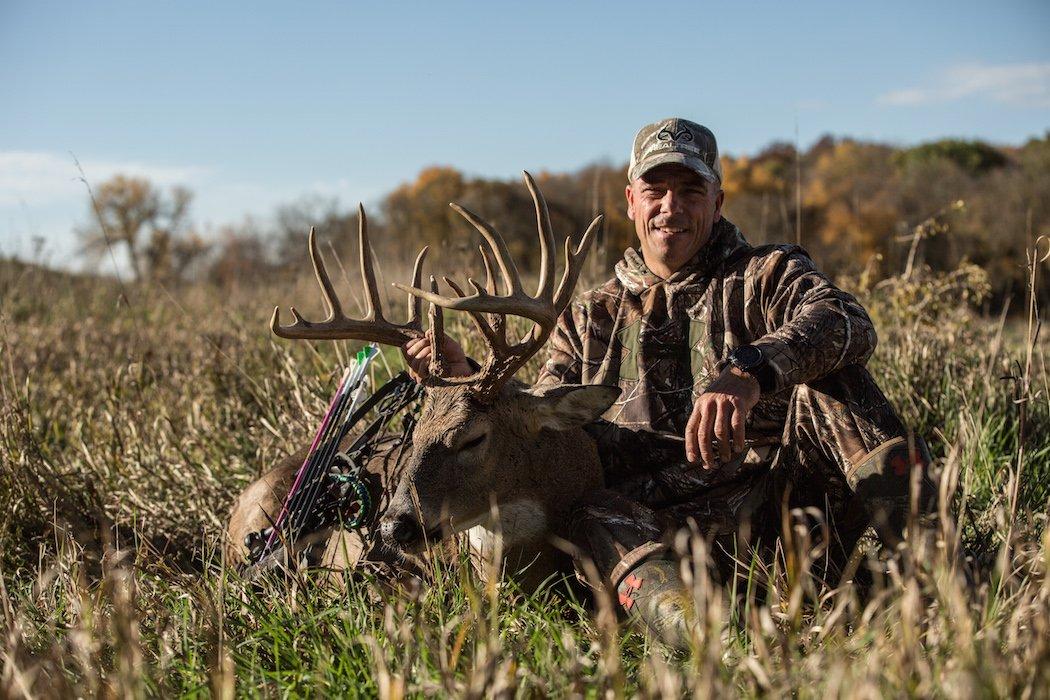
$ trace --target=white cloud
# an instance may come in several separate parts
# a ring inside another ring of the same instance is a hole
[[[83,198],[86,191],[72,154],[62,155],[50,152],[9,151],[0,153],[0,206],[11,206],[23,204],[31,206],[60,202],[75,197]],[[157,166],[133,162],[108,161],[87,159],[80,162],[84,175],[92,183],[100,182],[118,173],[144,177],[159,185],[192,184],[208,175],[205,168]]]
[[[43,240],[54,264],[73,266],[79,246],[73,229],[90,217],[86,189],[72,154],[57,152],[0,151],[0,255],[31,256],[35,240]],[[310,197],[334,198],[344,210],[363,200],[368,204],[388,188],[367,178],[356,182],[347,178],[279,183],[231,177],[218,169],[209,167],[152,165],[138,162],[86,158],[79,161],[84,176],[94,187],[118,173],[145,177],[158,186],[186,185],[195,193],[190,216],[205,230],[241,220],[248,215],[267,219],[277,206]]]
[[[883,104],[905,106],[953,101],[965,98],[983,98],[997,102],[1025,106],[1050,107],[1050,62],[991,65],[975,63],[956,66],[944,71],[933,86],[905,88],[888,92],[879,97],[878,101]]]

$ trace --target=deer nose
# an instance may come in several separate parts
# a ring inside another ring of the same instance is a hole
[[[381,537],[387,542],[402,547],[408,546],[422,538],[422,529],[414,517],[406,514],[383,519],[380,525]]]

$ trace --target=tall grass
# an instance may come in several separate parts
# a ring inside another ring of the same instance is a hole
[[[824,552],[800,519],[789,519],[780,557],[767,568],[754,567],[735,592],[711,584],[702,565],[687,567],[701,614],[691,655],[671,655],[618,624],[608,599],[581,600],[564,584],[527,596],[511,582],[486,588],[460,557],[432,561],[432,582],[415,590],[395,589],[364,574],[342,582],[311,572],[286,582],[248,585],[222,564],[220,543],[226,511],[234,495],[279,457],[302,445],[320,417],[347,347],[274,341],[265,330],[269,302],[315,297],[313,288],[236,290],[131,288],[127,296],[105,280],[72,277],[5,262],[0,265],[0,553],[3,616],[0,691],[4,696],[279,695],[640,695],[963,696],[1046,697],[1050,692],[1050,535],[1046,525],[1050,492],[1050,395],[1037,311],[1026,306],[1022,321],[980,317],[971,310],[987,293],[987,279],[975,268],[872,285],[847,280],[874,313],[882,338],[871,368],[906,419],[929,439],[942,475],[942,516],[936,526],[915,529],[898,552],[872,553],[870,585],[826,589],[816,583]],[[380,378],[397,370],[397,354],[387,352],[376,370]],[[452,333],[468,339],[467,323],[453,315],[446,319]],[[701,557],[703,541],[681,550]]]

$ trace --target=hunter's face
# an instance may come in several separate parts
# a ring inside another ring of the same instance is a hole
[[[650,270],[665,279],[684,266],[708,241],[714,224],[720,220],[723,192],[718,185],[709,181],[686,167],[672,164],[657,167],[631,182],[626,189],[628,217],[633,221],[643,257]]]

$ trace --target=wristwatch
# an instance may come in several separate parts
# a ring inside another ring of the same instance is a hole
[[[756,379],[762,393],[767,393],[775,389],[775,377],[773,368],[769,365],[768,361],[760,349],[752,345],[744,345],[729,351],[727,362],[741,371],[750,375]]]

